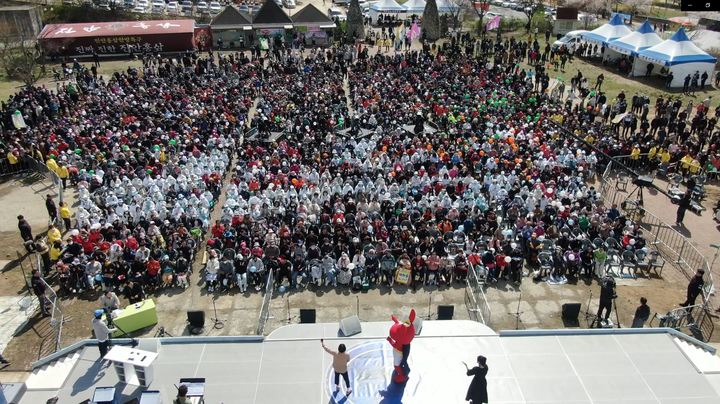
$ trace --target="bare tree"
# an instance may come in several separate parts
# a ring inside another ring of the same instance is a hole
[[[633,17],[639,13],[646,14],[649,8],[652,4],[652,0],[623,0],[622,3],[626,5],[626,9]]]
[[[527,16],[526,31],[530,32],[532,17],[538,9],[542,4],[541,0],[521,0],[519,4],[523,6],[522,12]]]
[[[21,81],[28,86],[32,86],[45,75],[44,67],[42,63],[42,55],[39,46],[35,40],[31,41],[26,40],[19,35],[14,29],[6,24],[0,25],[0,38],[4,38],[0,45],[0,65],[9,79]]]

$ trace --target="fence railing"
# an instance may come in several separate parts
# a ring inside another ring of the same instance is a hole
[[[706,342],[710,339],[714,331],[714,324],[706,304],[704,303],[691,306],[678,308],[672,310],[665,315],[654,315],[649,324],[652,327],[656,318],[658,321],[657,327],[669,327],[684,332],[688,332],[695,338],[701,341]]]
[[[55,189],[55,191],[58,196],[60,202],[64,202],[64,194],[62,184],[60,179],[56,173],[51,170],[42,162],[32,157],[28,156],[24,156],[23,160],[26,167],[30,170],[36,171],[43,174],[49,176]]]
[[[490,326],[491,316],[491,312],[484,289],[484,282],[481,282],[473,265],[469,265],[466,282],[465,302],[470,318],[485,325]]]
[[[269,270],[262,304],[258,321],[258,326],[256,330],[256,335],[264,335],[265,326],[269,317],[269,312],[270,304],[274,291],[274,275],[272,270]]]
[[[694,275],[697,269],[702,269],[706,272],[704,278],[705,284],[702,297],[707,300],[714,290],[714,280],[707,260],[701,252],[683,235],[640,205],[632,204],[634,209],[633,220],[642,228],[645,239],[655,245],[667,262],[673,262],[688,279]],[[614,173],[612,169],[613,161],[611,161],[601,178],[601,196],[607,206],[617,203],[621,200],[627,200],[628,194],[618,192],[617,182],[612,183],[612,177]]]
[[[44,302],[40,299],[39,304],[44,304],[49,303],[50,307],[50,324],[55,330],[55,346],[53,352],[59,350],[61,346],[62,334],[62,330],[65,320],[66,320],[59,300],[56,291],[44,280],[43,263],[40,254],[35,254],[36,256],[37,267],[42,276],[41,278],[46,287],[45,296],[48,302]]]

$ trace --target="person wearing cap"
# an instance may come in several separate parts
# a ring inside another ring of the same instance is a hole
[[[100,359],[104,358],[108,350],[109,345],[109,341],[111,334],[118,330],[115,328],[109,328],[105,322],[102,318],[104,310],[100,309],[94,310],[94,318],[92,321],[92,326],[95,337],[98,342],[98,346],[100,353]]]
[[[704,282],[703,277],[705,272],[703,268],[696,270],[696,273],[690,281],[687,288],[687,296],[686,301],[680,304],[681,307],[686,307],[695,305],[696,298],[702,293]]]

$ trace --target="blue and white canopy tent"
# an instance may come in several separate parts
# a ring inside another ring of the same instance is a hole
[[[630,56],[637,56],[638,52],[651,47],[660,43],[662,40],[655,32],[653,28],[647,20],[638,28],[638,29],[631,33],[618,39],[609,42],[608,47],[612,52]]]
[[[369,14],[371,19],[373,23],[376,23],[379,15],[394,15],[398,18],[404,17],[400,15],[397,15],[405,13],[406,8],[399,4],[394,0],[382,0],[376,3],[375,3],[370,6]]]
[[[409,0],[401,6],[405,8],[407,15],[422,15],[424,11],[426,4],[426,0]]]
[[[581,37],[586,41],[602,45],[606,45],[611,41],[625,36],[633,32],[624,23],[622,17],[616,13],[612,17],[609,22],[589,32],[581,34]]]
[[[712,78],[713,73],[717,59],[701,49],[688,38],[685,32],[684,28],[680,28],[671,38],[639,52],[634,65],[633,74],[638,75],[644,75],[647,70],[648,62],[661,67],[653,69],[653,74],[659,74],[661,69],[664,68],[673,73],[673,80],[670,87],[679,87],[683,85],[684,79],[688,74],[693,75],[696,71],[700,73],[706,72]]]

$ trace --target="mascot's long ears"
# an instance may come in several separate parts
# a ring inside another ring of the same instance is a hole
[[[412,309],[409,315],[408,321],[406,321],[410,324],[414,323],[414,321],[416,317],[416,313],[414,309]],[[391,315],[391,319],[392,319],[394,323],[401,323],[395,315]]]

